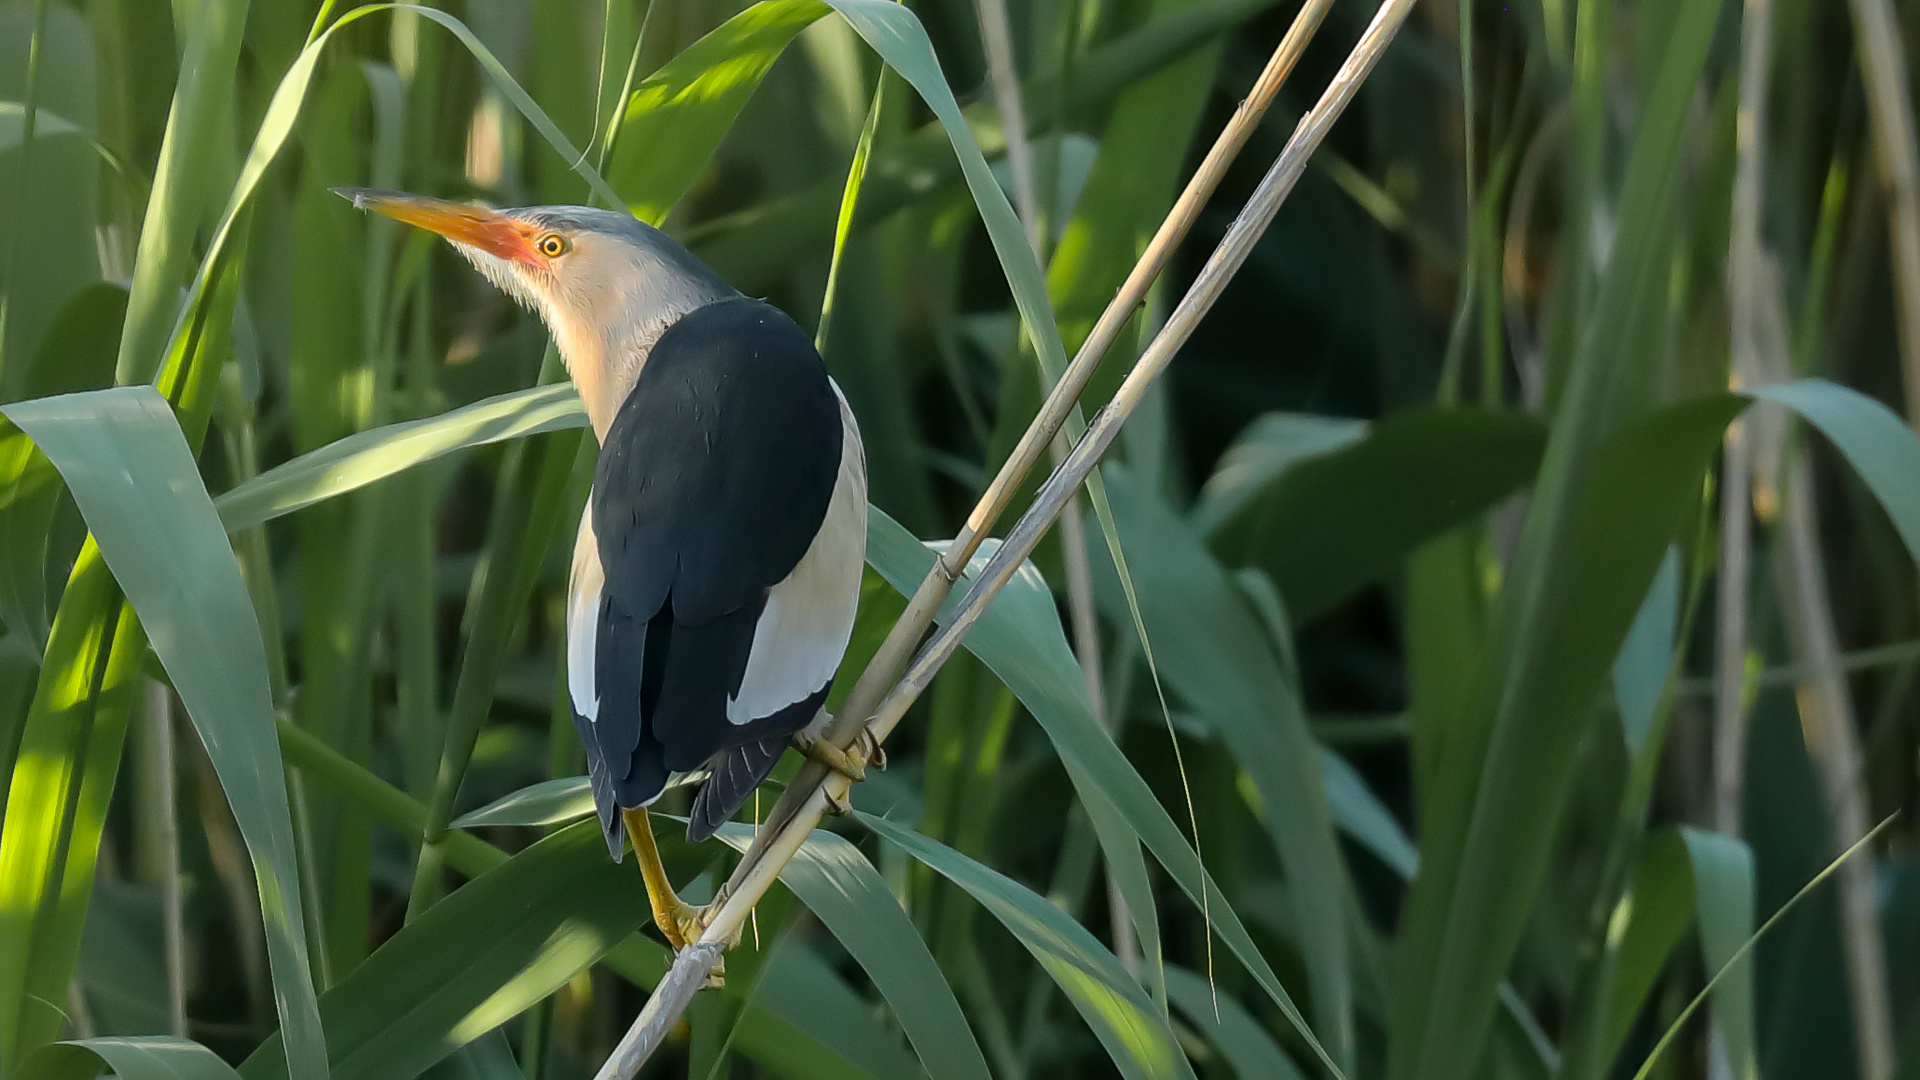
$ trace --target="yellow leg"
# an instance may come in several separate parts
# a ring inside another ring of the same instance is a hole
[[[622,816],[633,843],[656,923],[671,946],[677,951],[699,938],[706,928],[702,910],[686,903],[679,898],[672,887],[661,859],[650,825],[647,810],[642,807],[622,811]]]

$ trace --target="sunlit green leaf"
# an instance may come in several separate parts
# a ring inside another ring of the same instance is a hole
[[[31,1080],[88,1080],[106,1071],[124,1080],[234,1080],[239,1075],[215,1053],[198,1043],[171,1037],[98,1037],[48,1045],[34,1054],[21,1068],[20,1075]]]
[[[152,388],[136,387],[48,398],[5,407],[6,417],[28,434],[62,473],[120,587],[141,617],[149,640],[201,737],[254,862],[281,1020],[290,1032],[287,1054],[295,1076],[325,1076],[324,1063],[314,1058],[324,1046],[308,962],[292,830],[259,631],[246,587],[173,414]]]
[[[429,418],[364,431],[333,442],[264,473],[221,495],[215,503],[228,530],[239,530],[356,489],[459,450],[545,432],[586,426],[585,412],[571,383],[559,383],[502,395]]]
[[[327,1047],[335,1080],[414,1074],[512,1018],[593,963],[648,919],[644,893],[634,869],[609,860],[596,820],[568,827],[471,882],[415,918],[320,999],[320,1012],[327,1031]],[[250,1080],[286,1075],[278,1035],[250,1056],[240,1072]]]

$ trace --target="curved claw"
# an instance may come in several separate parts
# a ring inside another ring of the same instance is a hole
[[[793,736],[793,745],[806,757],[855,783],[865,781],[867,767],[886,769],[886,757],[883,749],[869,731],[863,730],[852,746],[844,750],[821,738],[803,732]]]

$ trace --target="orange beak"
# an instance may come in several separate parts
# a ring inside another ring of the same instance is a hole
[[[366,188],[336,187],[333,192],[352,202],[356,208],[373,212],[435,233],[453,241],[471,246],[501,259],[529,264],[538,262],[524,223],[487,208],[435,199],[402,192]]]

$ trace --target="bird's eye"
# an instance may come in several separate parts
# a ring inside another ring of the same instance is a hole
[[[558,234],[548,234],[540,239],[537,244],[537,250],[544,256],[548,258],[557,258],[570,250],[570,243],[563,237]]]

